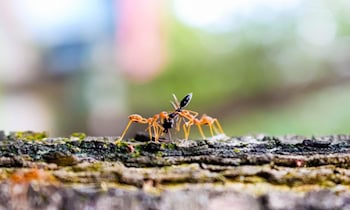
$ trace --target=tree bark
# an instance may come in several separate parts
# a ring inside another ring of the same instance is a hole
[[[65,138],[29,138],[25,135],[1,135],[0,145],[0,209],[83,209],[87,208],[106,209],[270,209],[341,209],[350,207],[350,169],[350,135],[339,135],[307,138],[302,136],[251,136],[233,137],[225,139],[191,140],[178,140],[163,142],[142,142],[143,138],[137,135],[136,140],[126,140],[115,144],[116,137],[89,137],[81,136]]]

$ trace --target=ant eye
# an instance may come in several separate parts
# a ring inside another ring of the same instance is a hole
[[[190,93],[184,97],[181,101],[180,103],[180,107],[183,108],[188,105],[191,100],[192,96],[192,93]]]

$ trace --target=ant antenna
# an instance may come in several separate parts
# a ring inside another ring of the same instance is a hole
[[[172,94],[174,99],[174,102],[177,108],[179,108],[180,107],[179,102],[175,94]]]
[[[178,108],[178,106],[172,101],[170,101],[171,104],[176,111]]]

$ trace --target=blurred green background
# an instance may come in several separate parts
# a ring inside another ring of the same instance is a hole
[[[0,130],[46,130],[53,135],[66,135],[76,131],[85,132],[90,135],[119,135],[128,121],[128,115],[134,113],[149,117],[161,111],[170,111],[173,92],[180,99],[191,91],[194,97],[187,108],[219,119],[227,135],[266,134],[277,135],[286,134],[323,135],[335,133],[349,133],[350,129],[350,22],[350,1],[296,0],[279,1],[275,0],[220,1],[208,0],[138,1],[116,0],[81,0],[73,1],[16,0],[9,2],[0,2]],[[128,137],[145,127],[135,125],[128,131]],[[192,137],[199,137],[194,131]]]

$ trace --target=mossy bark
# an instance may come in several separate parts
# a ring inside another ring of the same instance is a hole
[[[24,209],[72,209],[92,207],[99,209],[216,209],[224,206],[240,209],[340,209],[350,207],[350,154],[350,136],[340,135],[307,138],[300,136],[284,136],[276,137],[260,135],[254,136],[233,137],[225,140],[175,140],[171,142],[144,142],[133,140],[127,140],[115,144],[116,137],[87,137],[83,135],[76,135],[66,138],[33,137],[35,135],[2,135],[0,143],[0,208],[17,209],[19,203],[23,203]]]

